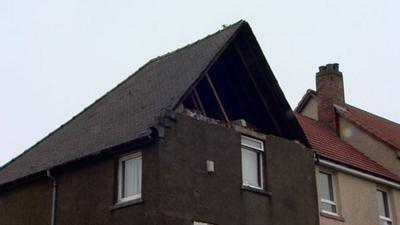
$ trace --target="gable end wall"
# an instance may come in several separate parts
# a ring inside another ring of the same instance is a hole
[[[242,190],[240,133],[230,128],[214,125],[178,114],[177,122],[170,128],[166,128],[165,138],[148,147],[140,149],[126,149],[125,153],[129,152],[142,151],[143,164],[142,203],[112,210],[115,201],[116,187],[117,156],[89,161],[78,167],[70,168],[61,173],[55,174],[58,180],[58,195],[56,211],[56,225],[121,225],[125,224],[140,225],[190,225],[194,219],[218,225],[293,225],[318,225],[318,218],[313,153],[299,144],[273,136],[267,136],[265,140],[265,174],[267,190],[272,192],[271,196],[250,191]],[[48,178],[44,177],[6,192],[0,192],[0,225],[45,225],[50,223],[52,184]],[[215,164],[215,174],[206,173],[206,160],[213,160]]]

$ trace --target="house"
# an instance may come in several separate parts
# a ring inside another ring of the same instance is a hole
[[[320,224],[325,225],[335,224],[368,225],[382,224],[383,225],[400,224],[400,162],[399,158],[400,146],[400,125],[355,107],[345,102],[344,93],[343,76],[339,69],[338,64],[329,64],[320,67],[316,77],[316,91],[308,90],[296,109],[298,120],[302,127],[312,148],[316,151],[317,160],[316,167],[316,176],[318,188],[320,215]]]
[[[2,167],[0,171],[0,225],[117,225],[121,224],[154,225],[207,225],[259,225],[263,224],[286,225],[317,225],[319,220],[314,171],[314,155],[303,132],[287,102],[247,22],[240,21],[199,41],[150,61],[128,78],[73,118],[19,156]]]

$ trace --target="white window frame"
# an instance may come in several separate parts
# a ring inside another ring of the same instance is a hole
[[[379,189],[379,187],[376,191],[380,194],[379,192],[384,193],[386,198],[386,201],[387,205],[385,205],[385,199],[383,199],[383,203],[382,203],[384,208],[387,207],[389,215],[389,217],[381,215],[380,215],[379,210],[378,208],[379,221],[383,221],[382,220],[391,225],[393,224],[392,218],[392,212],[391,208],[390,199],[389,193],[385,190]]]
[[[141,191],[142,185],[142,156],[141,152],[136,152],[138,153],[129,154],[119,158],[118,165],[118,203],[121,203],[134,200],[139,199],[141,198],[141,194],[142,190]],[[121,196],[123,195],[122,191],[123,191],[123,166],[123,162],[135,158],[140,158],[141,163],[139,180],[140,188],[140,192],[137,194],[125,197]]]
[[[333,173],[323,170],[319,170],[318,175],[319,176],[318,179],[320,179],[320,174],[322,173],[329,176],[331,180],[333,199],[333,201],[329,199],[326,199],[321,196],[320,197],[320,202],[323,203],[328,204],[335,207],[336,211],[335,209],[336,212],[333,212],[325,210],[322,209],[322,203],[320,207],[321,208],[321,212],[331,215],[335,216],[339,216],[339,208],[337,203],[338,197],[337,199],[336,185],[336,181],[335,176]],[[322,187],[319,187],[319,191],[320,193],[320,188]],[[330,188],[329,186],[328,188]]]
[[[213,225],[213,224],[202,222],[197,221],[193,221],[193,225]]]
[[[261,140],[253,138],[248,136],[242,135],[241,138],[241,152],[243,148],[247,150],[255,152],[261,156],[258,157],[258,178],[260,182],[260,186],[256,186],[249,184],[245,182],[243,172],[242,175],[242,185],[246,187],[249,187],[263,190],[264,188],[264,142]],[[261,147],[258,147],[250,145],[243,143],[243,139],[260,144]],[[243,164],[243,160],[242,158],[242,162]]]

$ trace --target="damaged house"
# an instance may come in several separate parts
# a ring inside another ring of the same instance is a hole
[[[208,224],[219,225],[318,225],[319,219],[314,167],[314,153],[304,146],[309,145],[273,74],[249,25],[243,20],[194,43],[150,61],[128,78],[73,118],[19,156],[2,167],[0,171],[0,225],[120,225],[125,224],[148,225],[204,225]]]

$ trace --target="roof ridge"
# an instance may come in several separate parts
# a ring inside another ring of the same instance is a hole
[[[208,39],[213,36],[218,34],[232,27],[237,25],[241,25],[243,23],[248,23],[244,20],[239,20],[238,22],[228,25],[217,31],[202,38],[197,40],[198,41],[193,42],[181,47],[174,50],[161,55],[153,58],[151,59],[141,67],[140,68],[140,69],[143,68],[149,64],[157,61],[163,58],[176,53],[187,48],[192,46],[200,42]]]
[[[379,119],[381,119],[385,121],[393,124],[400,127],[400,124],[396,122],[383,117],[378,115],[365,110],[347,103],[344,105],[357,109],[355,110],[359,110],[366,113]]]
[[[41,143],[46,140],[62,128],[74,121],[74,120],[107,96],[129,80],[141,71],[151,64],[171,55],[193,46],[197,44],[202,41],[206,40],[235,26],[240,26],[245,23],[248,23],[242,19],[237,22],[229,25],[225,27],[194,42],[186,45],[175,50],[159,56],[153,58],[149,60],[143,65],[125,79],[119,83],[114,87],[108,91],[103,95],[87,106],[82,110],[71,118],[45,136],[34,144],[18,155],[0,167],[0,172],[12,163],[24,155],[32,150]]]

